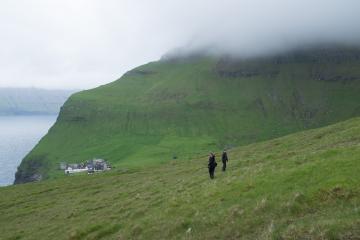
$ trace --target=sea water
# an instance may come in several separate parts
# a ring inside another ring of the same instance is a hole
[[[47,132],[49,129],[56,121],[56,116],[52,115],[48,116],[0,116],[0,186],[4,186],[12,184],[14,181],[17,168],[21,161],[31,150]]]

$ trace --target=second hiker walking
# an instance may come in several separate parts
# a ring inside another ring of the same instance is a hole
[[[223,164],[222,171],[225,171],[226,169],[226,165],[228,161],[228,158],[226,150],[224,150],[222,154],[222,162]]]

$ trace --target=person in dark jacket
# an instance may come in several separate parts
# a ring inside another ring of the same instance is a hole
[[[209,158],[208,166],[210,178],[213,179],[214,177],[215,167],[216,169],[217,164],[215,159],[215,155],[214,153],[210,153]]]
[[[226,150],[224,150],[222,154],[222,162],[223,164],[222,171],[225,171],[226,169],[226,165],[228,161],[228,158]]]

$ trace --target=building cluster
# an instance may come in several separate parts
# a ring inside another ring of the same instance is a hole
[[[82,163],[75,163],[71,164],[65,163],[60,163],[60,170],[64,170],[65,174],[71,174],[83,172],[86,172],[90,174],[92,173],[110,170],[111,169],[111,165],[103,159],[99,159],[95,158],[94,159],[86,161]]]

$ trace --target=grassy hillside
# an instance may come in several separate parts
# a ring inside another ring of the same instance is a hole
[[[294,132],[325,125],[360,115],[360,50],[351,48],[328,48],[324,49],[308,49],[271,57],[242,60],[229,58],[193,57],[177,59],[166,59],[145,65],[128,72],[120,79],[110,84],[98,88],[73,95],[63,107],[57,122],[50,132],[23,161],[16,176],[17,183],[53,177],[63,173],[56,170],[60,162],[81,162],[94,157],[105,158],[116,166],[124,168],[144,167],[173,159],[185,159],[212,150],[247,144],[285,135]]]
[[[73,176],[60,179],[0,188],[0,213],[1,239],[193,239],[360,239],[360,117],[315,130],[309,130],[272,140],[232,149],[229,153],[230,158],[228,172],[222,173],[218,167],[214,181],[209,179],[206,166],[207,162],[206,156],[187,161],[175,160],[159,166],[141,170],[117,170],[104,174]]]

